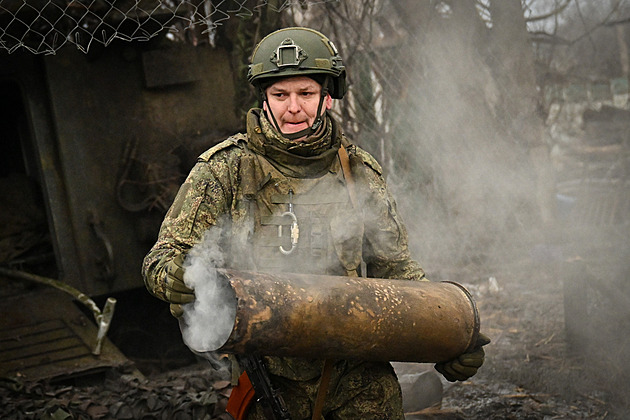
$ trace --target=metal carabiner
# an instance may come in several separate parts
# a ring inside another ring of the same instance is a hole
[[[293,197],[293,190],[289,188],[289,196],[288,211],[281,214],[281,217],[288,216],[292,217],[292,222],[290,230],[291,249],[285,250],[281,244],[279,247],[280,252],[284,255],[288,255],[292,253],[297,246],[299,238],[299,227],[295,213],[293,211],[293,205],[292,201]],[[283,233],[282,225],[278,225],[278,237],[282,239]]]
[[[279,246],[279,249],[282,254],[287,255],[291,254],[297,246],[299,238],[299,228],[296,215],[292,212],[288,211],[281,214],[281,217],[288,216],[292,217],[292,222],[290,230],[291,248],[288,250],[284,249],[282,245]],[[282,237],[282,225],[278,225],[278,237]]]

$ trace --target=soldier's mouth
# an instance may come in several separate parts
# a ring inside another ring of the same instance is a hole
[[[299,131],[299,129],[305,128],[308,126],[306,122],[305,121],[302,121],[298,122],[285,122],[285,127],[290,130]]]

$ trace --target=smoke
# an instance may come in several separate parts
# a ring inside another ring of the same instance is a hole
[[[205,235],[203,241],[192,248],[185,262],[185,274],[184,279],[187,286],[194,289],[196,298],[194,302],[183,306],[183,319],[180,323],[184,342],[192,351],[205,357],[214,362],[216,357],[210,353],[221,347],[227,340],[233,328],[236,314],[236,299],[233,291],[221,276],[217,275],[215,268],[224,266],[224,255],[220,247],[221,232],[218,228],[209,230]]]
[[[525,136],[527,128],[516,128],[520,116],[505,114],[504,102],[510,93],[502,91],[501,82],[480,55],[476,55],[471,41],[459,28],[445,25],[429,28],[412,45],[412,49],[420,51],[414,73],[393,75],[409,87],[409,92],[401,98],[393,98],[393,107],[405,117],[393,133],[391,148],[396,155],[387,176],[409,231],[412,251],[426,268],[451,267],[455,264],[487,261],[497,247],[504,252],[508,234],[528,233],[537,212],[535,174],[525,147],[526,140],[515,135]]]
[[[602,103],[563,104],[555,116],[556,123],[547,127],[547,135],[538,128],[539,137],[554,148],[553,177],[541,186],[536,161],[529,155],[525,138],[543,124],[501,106],[510,95],[519,96],[495,69],[502,64],[481,59],[458,31],[449,33],[445,24],[438,28],[425,27],[422,39],[412,48],[423,56],[413,68],[422,70],[412,74],[404,74],[398,67],[392,77],[403,81],[409,92],[393,99],[400,102],[397,112],[404,116],[398,126],[400,135],[391,135],[391,143],[403,152],[390,167],[388,179],[408,228],[412,250],[433,280],[452,275],[456,281],[472,282],[494,275],[491,270],[499,270],[519,279],[522,273],[509,271],[521,263],[548,275],[552,284],[563,285],[581,299],[563,308],[577,347],[610,384],[627,384],[630,373],[626,363],[630,349],[627,337],[630,310],[630,247],[628,242],[630,181],[628,98],[607,97],[605,115],[595,117],[592,110],[601,108]],[[550,189],[549,199],[557,198],[559,212],[549,225],[541,223],[539,194],[542,187]],[[626,115],[616,118],[616,129],[611,117],[622,113]],[[590,119],[581,118],[585,110],[590,111]],[[526,280],[533,288],[537,279]],[[567,302],[574,299],[573,295],[566,295]],[[538,326],[549,320],[538,319]],[[475,270],[471,279],[469,269]]]

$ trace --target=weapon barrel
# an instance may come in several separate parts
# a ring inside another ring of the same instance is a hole
[[[429,282],[284,273],[274,274],[217,269],[217,276],[231,287],[236,307],[233,328],[226,342],[217,349],[203,349],[225,353],[255,353],[274,356],[289,356],[320,359],[355,359],[381,361],[421,362],[437,362],[451,360],[475,346],[479,330],[479,315],[472,297],[463,286],[450,282]]]

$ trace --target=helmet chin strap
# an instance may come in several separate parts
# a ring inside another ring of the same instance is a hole
[[[291,133],[285,133],[281,131],[267,99],[266,93],[261,88],[261,96],[263,103],[267,101],[267,107],[269,111],[265,114],[272,117],[271,119],[276,129],[281,135],[290,140],[295,140],[307,136],[309,136],[318,131],[322,125],[324,119],[322,113],[323,104],[328,92],[328,84],[330,77],[326,76],[322,87],[315,120],[311,126],[297,132]]]

